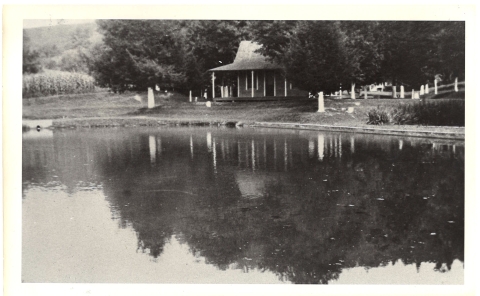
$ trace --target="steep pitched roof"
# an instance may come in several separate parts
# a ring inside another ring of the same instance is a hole
[[[279,69],[279,66],[267,60],[267,58],[258,53],[254,51],[262,47],[261,45],[255,42],[249,41],[241,41],[234,62],[231,64],[226,65],[208,70],[209,71],[228,71],[251,70],[264,70]]]

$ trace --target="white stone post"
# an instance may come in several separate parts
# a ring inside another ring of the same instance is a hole
[[[423,95],[424,95],[424,85],[421,85],[420,90],[420,96]]]
[[[434,90],[435,94],[438,94],[438,92],[437,79],[435,79],[434,82]]]
[[[405,98],[404,87],[402,84],[400,87],[400,98],[403,99]]]
[[[238,71],[237,78],[237,97],[240,97],[240,75]]]
[[[213,71],[212,73],[212,99],[216,98],[215,97],[215,75]]]
[[[396,98],[397,94],[396,85],[392,85],[392,97],[395,98]]]
[[[150,86],[148,89],[148,108],[153,108],[155,106],[153,90]]]
[[[411,94],[411,99],[415,99],[415,92],[413,88]]]
[[[428,82],[425,86],[425,94],[429,94],[429,87]]]
[[[192,92],[190,89],[189,94],[189,102],[192,102]]]
[[[284,96],[287,97],[287,80],[285,76],[284,83],[285,91],[284,92]]]
[[[454,91],[457,92],[458,92],[458,77],[456,77],[455,80],[454,87]]]
[[[368,92],[367,88],[365,88],[364,93],[364,99],[367,99],[368,97]]]
[[[355,94],[355,83],[352,82],[351,87],[351,99],[355,100],[356,99]]]
[[[321,113],[325,112],[324,105],[324,101],[323,92],[319,92],[318,95],[318,111],[316,111]]]

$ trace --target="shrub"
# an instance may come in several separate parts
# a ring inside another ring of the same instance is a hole
[[[49,71],[43,73],[23,76],[23,81],[22,96],[23,98],[54,95],[92,92],[95,88],[93,77],[85,74],[56,71]]]
[[[373,109],[369,110],[367,114],[368,118],[367,124],[377,125],[381,125],[390,123],[390,115],[388,111],[384,108],[378,107]]]
[[[368,112],[368,124],[385,124],[390,123],[402,125],[423,125],[446,126],[465,126],[465,102],[462,100],[437,100],[435,101],[422,101],[410,104],[400,104],[394,108],[386,109],[382,109],[378,108],[372,109]]]
[[[429,101],[406,105],[399,105],[393,112],[393,122],[396,124],[416,124],[425,125],[448,126],[465,126],[465,102],[462,100],[440,100],[438,101]]]

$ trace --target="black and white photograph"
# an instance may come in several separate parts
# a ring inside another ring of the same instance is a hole
[[[185,293],[192,295],[238,295],[243,294],[314,295],[321,293],[369,294],[364,287],[386,295],[417,287],[419,295],[473,295],[474,263],[465,251],[472,248],[472,206],[472,158],[467,161],[466,128],[475,97],[468,40],[472,40],[472,6],[422,7],[426,15],[405,13],[414,5],[370,17],[345,6],[345,15],[320,5],[311,7],[292,6],[289,14],[249,14],[245,6],[236,11],[226,8],[202,14],[209,7],[173,8],[138,8],[130,14],[99,14],[80,6],[78,17],[64,7],[45,7],[15,19],[16,31],[8,31],[11,10],[4,8],[4,33],[21,46],[14,51],[2,51],[18,58],[3,65],[15,64],[13,95],[4,91],[4,134],[16,148],[4,150],[4,188],[13,190],[5,194],[4,250],[9,254],[4,272],[7,295],[40,295],[48,292],[68,295],[130,295],[145,283],[151,291],[169,284],[166,294]],[[117,292],[105,292],[111,283]],[[295,284],[282,289],[279,284]]]

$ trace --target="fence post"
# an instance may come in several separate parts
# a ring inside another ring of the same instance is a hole
[[[455,80],[454,88],[455,92],[458,92],[458,77],[456,77]]]
[[[435,79],[434,81],[434,85],[435,91],[434,89],[435,95],[438,94],[437,79]]]
[[[319,92],[318,95],[318,111],[316,112],[321,112],[321,113],[325,112],[324,105],[324,101],[323,92]]]
[[[404,86],[402,84],[400,87],[400,98],[403,99],[405,98],[404,90]]]
[[[153,90],[150,86],[148,89],[148,108],[153,108],[155,104],[154,103],[154,97]]]
[[[395,98],[396,98],[397,94],[396,85],[392,85],[392,97]]]
[[[425,85],[425,94],[429,94],[429,87],[428,83],[426,84]]]
[[[189,102],[192,102],[192,92],[190,89],[189,94]]]
[[[412,89],[411,95],[411,99],[414,99],[415,93],[414,89]]]
[[[420,92],[420,96],[424,95],[424,85],[421,85]]]
[[[351,99],[356,99],[355,94],[355,83],[352,82],[351,89]]]

